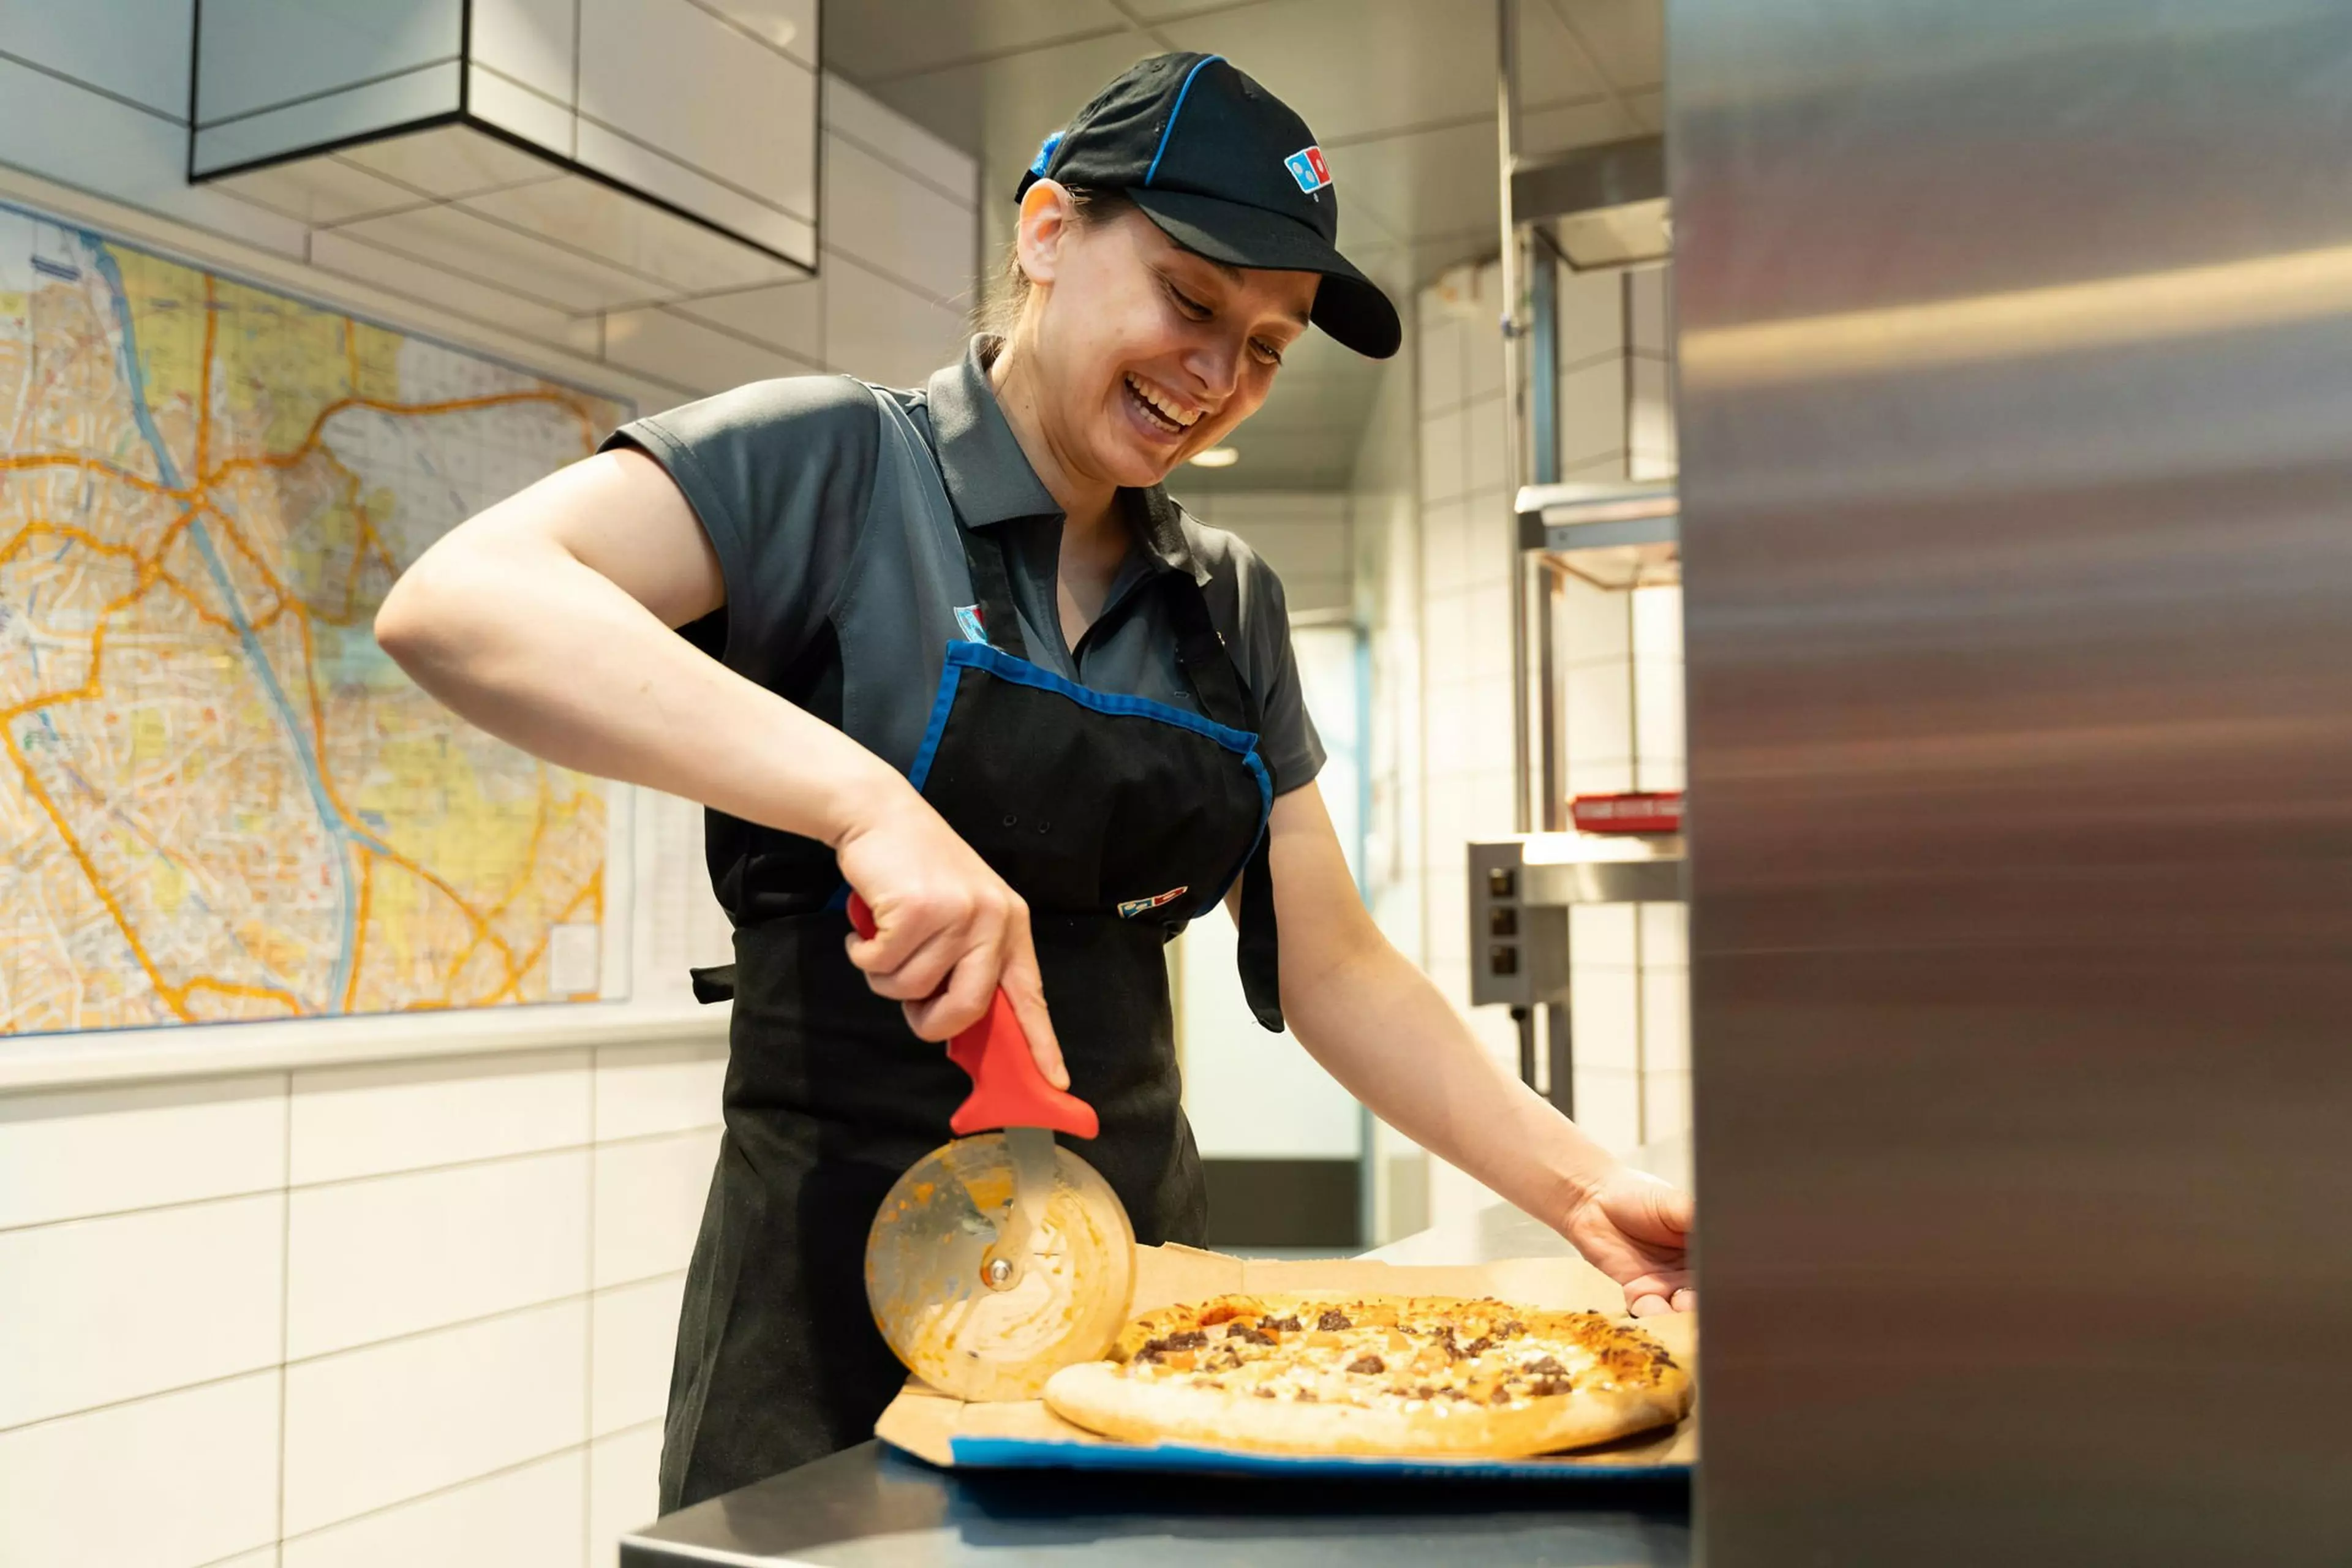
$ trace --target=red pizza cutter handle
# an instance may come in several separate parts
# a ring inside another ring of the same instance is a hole
[[[947,1056],[972,1078],[973,1090],[950,1119],[950,1131],[960,1136],[1010,1127],[1042,1127],[1091,1140],[1099,1134],[1098,1116],[1088,1103],[1048,1082],[1039,1068],[1007,994],[999,986],[984,1018],[955,1036],[947,1047]],[[847,906],[851,921],[861,936],[871,940],[877,931],[873,913],[861,896],[852,892]]]

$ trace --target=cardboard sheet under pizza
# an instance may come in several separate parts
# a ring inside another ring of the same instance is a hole
[[[1192,1444],[1135,1445],[1100,1437],[1058,1418],[1039,1401],[968,1405],[911,1380],[877,1422],[877,1437],[937,1466],[957,1468],[1097,1468],[1365,1477],[1426,1475],[1568,1483],[1628,1480],[1687,1474],[1697,1457],[1696,1409],[1677,1426],[1594,1448],[1530,1459],[1404,1459],[1250,1454]],[[1622,1312],[1623,1297],[1619,1286],[1579,1258],[1564,1258],[1510,1259],[1470,1266],[1402,1266],[1363,1260],[1249,1260],[1179,1246],[1139,1247],[1135,1312],[1233,1292],[1315,1291],[1350,1294],[1488,1296],[1536,1308]],[[1685,1367],[1696,1365],[1696,1313],[1643,1320]]]

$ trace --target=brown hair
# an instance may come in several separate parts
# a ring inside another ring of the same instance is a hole
[[[1020,263],[1016,238],[1007,243],[999,274],[974,313],[974,324],[981,332],[1008,339],[1015,328],[1033,285]],[[1124,191],[1104,188],[1067,187],[1079,222],[1088,226],[1113,220],[1136,208]]]

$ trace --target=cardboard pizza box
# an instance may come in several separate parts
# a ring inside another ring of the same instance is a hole
[[[911,1379],[877,1423],[877,1436],[895,1447],[942,1468],[1112,1469],[1361,1477],[1421,1476],[1559,1482],[1620,1481],[1686,1476],[1697,1458],[1697,1409],[1675,1426],[1568,1454],[1525,1459],[1411,1459],[1253,1454],[1189,1443],[1131,1444],[1098,1436],[1060,1419],[1040,1401],[965,1404]],[[1359,1259],[1300,1261],[1248,1259],[1174,1245],[1139,1247],[1134,1313],[1234,1292],[1327,1291],[1348,1294],[1486,1296],[1540,1309],[1622,1312],[1621,1287],[1579,1258],[1563,1257],[1505,1259],[1481,1265],[1409,1266]],[[1696,1313],[1680,1313],[1641,1320],[1685,1367],[1696,1366]]]

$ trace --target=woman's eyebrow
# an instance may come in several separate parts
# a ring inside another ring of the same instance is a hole
[[[1236,287],[1245,287],[1244,269],[1234,265],[1206,257],[1197,258],[1208,264]],[[1305,308],[1285,310],[1285,315],[1305,331],[1312,325],[1310,310]]]

